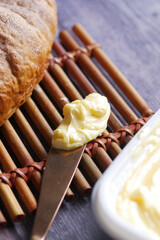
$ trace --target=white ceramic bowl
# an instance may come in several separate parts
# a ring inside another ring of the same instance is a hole
[[[132,151],[132,149],[138,145],[140,140],[139,141],[138,135],[147,127],[149,131],[153,129],[158,119],[160,120],[160,109],[154,115],[133,138],[122,151],[113,162],[108,169],[104,172],[102,176],[98,181],[95,186],[92,193],[92,206],[95,217],[97,221],[104,231],[112,237],[117,239],[130,240],[151,240],[151,237],[140,232],[135,227],[128,223],[123,220],[118,214],[116,210],[116,201],[118,194],[128,177],[132,169],[134,162],[130,159],[128,157]]]

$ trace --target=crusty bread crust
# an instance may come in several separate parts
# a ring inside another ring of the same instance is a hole
[[[15,112],[18,107],[24,103],[31,94],[34,87],[43,77],[44,71],[47,66],[48,58],[50,53],[57,24],[56,4],[54,0],[0,0],[0,126]]]

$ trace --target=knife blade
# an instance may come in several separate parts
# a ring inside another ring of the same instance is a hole
[[[32,232],[30,240],[41,240],[45,238],[54,219],[63,200],[66,192],[70,184],[80,160],[82,155],[84,151],[85,146],[84,146],[71,151],[56,150],[58,149],[51,148],[48,157],[45,169],[42,180],[42,185],[39,199],[38,206],[35,218]]]

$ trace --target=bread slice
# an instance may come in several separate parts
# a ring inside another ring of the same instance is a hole
[[[43,77],[44,71],[47,66],[48,59],[51,49],[57,25],[57,20],[56,5],[54,0],[0,0],[0,126],[15,112],[18,107],[24,103],[31,94],[34,87]]]

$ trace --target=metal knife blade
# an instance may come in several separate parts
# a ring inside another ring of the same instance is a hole
[[[39,199],[38,206],[35,218],[32,232],[30,240],[41,240],[45,238],[52,223],[64,198],[66,192],[70,184],[82,155],[84,151],[84,145],[83,147],[70,151],[57,150],[53,148],[50,150],[42,180],[42,185]]]

